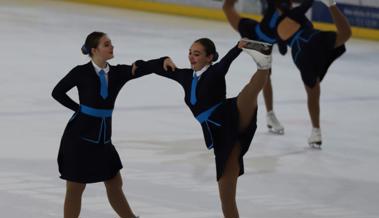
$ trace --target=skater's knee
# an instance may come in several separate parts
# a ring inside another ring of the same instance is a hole
[[[347,39],[350,39],[352,36],[352,30],[350,26],[347,28],[345,35],[346,34]]]
[[[336,46],[334,47],[338,47],[346,43],[352,36],[352,32],[351,28],[346,28],[345,30],[341,30],[337,33]]]
[[[351,28],[347,28],[343,33],[342,36],[343,34],[344,42],[345,42],[349,40],[352,36],[352,29]]]
[[[250,95],[252,98],[256,98],[258,95],[261,89],[258,87],[257,86],[254,82],[255,82],[252,78],[246,86],[249,91],[250,91]]]
[[[66,192],[69,194],[74,195],[80,195],[84,192],[86,185],[86,184],[71,182],[67,182],[66,188]]]
[[[314,87],[312,88],[307,88],[307,94],[308,98],[313,99],[311,98],[316,98],[320,96],[320,89],[316,88],[318,87]]]
[[[104,182],[105,186],[108,191],[121,190],[123,185],[123,182],[120,175],[119,174],[117,175],[113,178]]]

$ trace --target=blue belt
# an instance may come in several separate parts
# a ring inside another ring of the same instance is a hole
[[[87,115],[96,117],[101,118],[111,117],[112,115],[113,110],[111,109],[100,109],[89,107],[84,105],[80,105],[80,111],[85,114]]]
[[[222,125],[218,123],[209,119],[209,118],[214,111],[215,110],[223,103],[219,103],[204,111],[195,117],[198,121],[201,124],[205,123],[207,127],[208,132],[211,138],[212,143],[209,146],[208,144],[206,145],[208,149],[212,149],[214,147],[213,142],[212,132],[211,131],[209,127],[208,122],[209,122],[217,126],[221,126]]]
[[[261,28],[259,24],[257,26],[256,24],[255,31],[256,33],[260,40],[261,40],[268,43],[272,44],[276,43],[276,39],[269,36],[264,33]]]
[[[111,109],[100,109],[89,107],[84,105],[80,105],[80,112],[87,115],[99,118],[102,118],[101,124],[98,136],[96,140],[87,138],[85,137],[81,137],[82,139],[96,144],[100,143],[101,138],[103,135],[104,144],[105,144],[111,141],[110,139],[108,140],[105,139],[106,135],[106,127],[107,129],[106,120],[104,119],[111,117],[112,115],[113,110]]]

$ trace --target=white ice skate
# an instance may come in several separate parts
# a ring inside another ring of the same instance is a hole
[[[328,7],[333,6],[331,5],[336,5],[336,1],[334,0],[319,0],[326,5]]]
[[[267,113],[266,117],[267,123],[267,127],[269,128],[269,132],[280,135],[283,135],[284,133],[284,128],[276,117],[273,111],[271,111]]]
[[[311,134],[311,135],[308,139],[309,146],[312,148],[321,149],[322,139],[321,135],[321,131],[320,128],[313,128]]]
[[[266,70],[271,68],[272,57],[271,52],[272,54],[272,44],[265,43],[263,42],[246,39],[241,39],[246,42],[248,42],[247,43],[243,49],[243,50],[253,58],[257,65],[258,69],[262,70]]]

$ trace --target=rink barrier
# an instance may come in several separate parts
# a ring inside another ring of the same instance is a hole
[[[175,4],[171,3],[154,2],[150,2],[142,0],[77,0],[63,0],[66,1],[80,3],[99,5],[119,8],[123,8],[150,12],[170,14],[184,16],[213,20],[226,21],[226,18],[222,10],[218,9]],[[361,38],[373,40],[379,40],[379,30],[359,27],[352,26],[353,37],[357,38]],[[335,26],[332,24],[318,22],[314,22],[315,27],[321,30],[335,30]],[[242,16],[250,18],[257,20],[261,20],[262,16],[253,14],[241,13]]]

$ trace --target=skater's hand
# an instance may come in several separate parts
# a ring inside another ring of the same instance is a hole
[[[170,59],[169,57],[165,59],[163,65],[164,70],[167,71],[171,71],[171,72],[176,70],[177,67],[176,66],[171,59],[171,57]]]
[[[243,49],[241,48],[247,47],[245,46],[249,43],[248,42],[243,40],[242,38],[238,43],[238,48]]]

